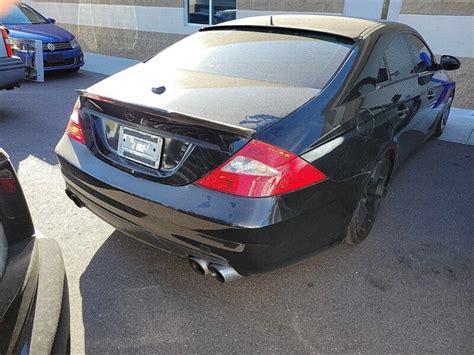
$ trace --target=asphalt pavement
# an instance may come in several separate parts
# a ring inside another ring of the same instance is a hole
[[[56,239],[62,247],[69,281],[71,303],[72,353],[336,353],[427,353],[472,353],[473,318],[474,146],[430,139],[393,177],[370,237],[359,246],[338,245],[298,264],[272,273],[250,277],[226,284],[195,274],[184,261],[151,248],[119,233],[86,210],[76,208],[64,193],[64,186],[54,154],[54,147],[63,133],[76,96],[74,89],[85,88],[104,77],[97,74],[82,71],[76,75],[51,75],[44,84],[27,83],[19,90],[0,92],[0,146],[6,149],[15,163],[36,225],[46,236]]]

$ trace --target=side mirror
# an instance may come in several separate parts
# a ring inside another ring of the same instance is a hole
[[[56,22],[56,20],[52,18],[47,18],[47,21],[51,24],[55,24]]]
[[[442,55],[440,59],[440,67],[441,69],[449,71],[456,70],[460,68],[461,64],[460,60],[453,56],[449,55]]]

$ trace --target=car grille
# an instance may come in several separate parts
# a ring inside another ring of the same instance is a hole
[[[49,63],[45,61],[44,63],[44,67],[52,67],[63,66],[72,65],[76,63],[76,58],[70,58],[68,59],[64,59],[63,61],[55,63]]]
[[[67,50],[72,49],[71,44],[68,42],[55,42],[57,43],[53,43],[55,47],[55,51],[63,50]],[[51,52],[48,48],[48,44],[50,43],[43,43],[43,51],[47,52]]]

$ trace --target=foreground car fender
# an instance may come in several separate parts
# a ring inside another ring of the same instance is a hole
[[[24,195],[8,155],[0,149],[0,354],[33,353],[43,354],[56,353],[63,354],[69,352],[69,310],[68,291],[64,264],[61,250],[57,242],[51,239],[44,238],[40,232],[35,231]]]
[[[68,288],[63,258],[59,244],[55,240],[43,237],[40,233],[37,232],[39,249],[39,274],[36,299],[35,315],[34,316],[30,350],[33,353],[41,354],[56,353],[67,353],[69,345],[69,311]]]

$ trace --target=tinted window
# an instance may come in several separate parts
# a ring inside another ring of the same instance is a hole
[[[391,80],[396,80],[407,76],[414,72],[411,54],[408,48],[407,41],[403,35],[398,35],[389,45],[385,52],[385,56],[386,64],[388,68]]]
[[[187,15],[188,23],[210,25],[210,19],[209,15],[211,11],[212,24],[216,24],[235,19],[236,17],[236,0],[187,0]]]
[[[351,44],[339,43],[333,36],[324,36],[320,38],[306,37],[289,34],[246,31],[238,30],[228,31],[221,30],[217,31],[204,31],[188,37],[165,50],[152,59],[150,63],[177,69],[223,75],[279,83],[287,85],[309,87],[320,89],[329,81],[350,50]]]
[[[212,6],[213,12],[213,24],[216,24],[236,19],[236,0],[213,0]]]
[[[209,24],[209,14],[210,4],[209,0],[188,0],[188,23],[205,24]]]
[[[42,24],[47,23],[47,20],[41,15],[34,10],[24,5],[19,5],[18,7],[14,7],[12,11],[8,15],[1,18],[0,21],[1,23],[6,25],[19,24]]]
[[[433,60],[432,55],[430,51],[426,46],[419,38],[411,34],[406,36],[408,41],[409,48],[412,54],[415,63],[414,70],[417,74],[431,69],[433,65]]]

